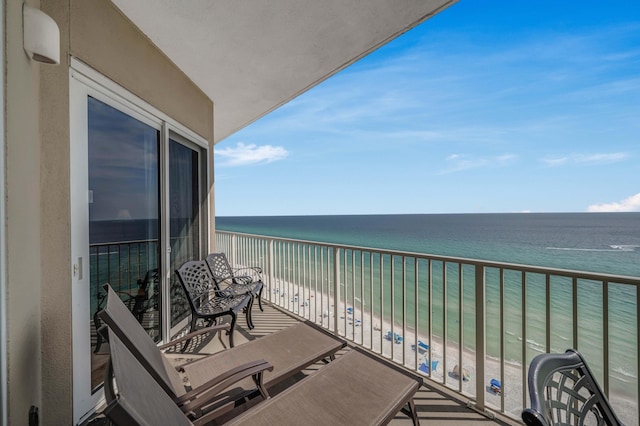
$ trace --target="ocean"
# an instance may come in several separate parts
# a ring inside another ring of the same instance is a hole
[[[442,214],[295,216],[216,217],[216,228],[221,230],[296,239],[450,256],[619,275],[640,277],[640,213],[525,213],[519,214]]]

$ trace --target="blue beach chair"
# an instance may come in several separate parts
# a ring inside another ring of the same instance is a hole
[[[387,340],[392,341],[397,344],[398,344],[402,343],[403,339],[403,337],[397,333],[394,332],[392,338],[392,334],[389,330],[385,336],[386,341]]]
[[[429,367],[428,363],[428,359],[425,359],[420,365],[418,369],[420,371],[428,375],[431,371],[435,372],[440,361],[436,360],[435,360],[431,362],[431,367]]]
[[[418,340],[417,348],[419,353],[422,354],[426,354],[429,349],[429,345],[426,344],[420,340]],[[415,351],[416,349],[416,345],[411,344],[411,349]]]
[[[491,379],[490,384],[490,388],[493,393],[497,395],[499,395],[501,392],[501,383],[499,380],[495,379]]]

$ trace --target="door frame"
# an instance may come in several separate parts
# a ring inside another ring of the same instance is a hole
[[[168,262],[169,252],[167,196],[168,192],[168,151],[169,137],[174,134],[200,148],[200,155],[208,158],[208,141],[77,59],[71,58],[69,94],[70,122],[70,207],[72,272],[71,293],[72,301],[73,411],[74,423],[82,422],[91,415],[104,400],[102,388],[92,394],[90,379],[91,363],[89,317],[89,287],[87,283],[90,276],[89,266],[88,205],[89,201],[88,184],[88,117],[87,98],[91,96],[160,131],[160,205],[162,221],[160,225],[159,258],[161,270],[159,275],[162,305],[161,320],[161,342],[167,341],[171,333],[170,322],[169,279],[171,273]],[[200,204],[202,219],[201,240],[201,251],[208,245],[209,201],[210,194],[202,186]],[[204,166],[203,173],[205,180],[208,173],[207,163],[203,162]]]
[[[0,72],[0,251],[3,255],[0,255],[0,425],[6,425],[8,421],[7,404],[7,349],[6,345],[7,339],[6,280],[6,274],[5,257],[7,252],[6,248],[5,223],[5,163],[6,159],[5,154],[5,112],[4,107],[5,103],[4,82],[5,80],[4,67]],[[5,65],[4,44],[5,35],[4,28],[4,8],[0,6],[0,40],[4,40],[0,45],[0,63]]]

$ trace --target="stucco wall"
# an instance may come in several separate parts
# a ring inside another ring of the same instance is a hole
[[[7,316],[8,408],[9,423],[13,425],[27,424],[29,407],[33,405],[39,406],[41,398],[40,381],[41,348],[40,343],[40,237],[40,140],[38,130],[38,74],[39,66],[30,62],[22,47],[22,0],[7,0],[5,12],[6,48],[6,68],[5,93],[7,101],[6,116],[6,208]],[[30,5],[38,6],[36,1],[27,1]]]
[[[42,0],[41,9],[55,20],[60,29],[61,49],[61,64],[57,66],[41,66],[40,95],[40,132],[42,144],[41,173],[42,274],[40,282],[42,286],[42,388],[43,400],[40,408],[42,424],[72,424],[72,336],[71,322],[72,318],[69,199],[69,119],[69,61],[67,57],[70,19],[67,0]]]
[[[9,425],[27,424],[29,406],[39,406],[41,425],[73,424],[72,375],[71,291],[69,161],[69,57],[73,55],[210,141],[212,148],[213,134],[213,106],[211,101],[139,32],[106,0],[28,0],[29,4],[39,7],[57,22],[61,35],[61,64],[57,66],[40,65],[29,60],[22,48],[22,0],[6,0],[5,30],[6,34],[6,166],[7,282],[7,332]]]

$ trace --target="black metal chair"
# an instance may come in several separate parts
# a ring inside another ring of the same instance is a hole
[[[522,420],[529,426],[573,425],[593,424],[614,426],[622,424],[615,414],[604,393],[598,385],[594,376],[581,354],[573,349],[568,349],[564,354],[542,354],[535,357],[531,363],[528,376],[528,385],[531,403],[531,407],[522,411]]]
[[[261,298],[264,285],[261,278],[262,269],[258,267],[231,268],[225,253],[211,253],[206,257],[206,261],[219,288],[228,289],[236,294],[240,294],[249,293],[257,299],[260,310],[264,312],[261,302]]]
[[[179,280],[185,291],[191,310],[192,317],[190,327],[191,332],[195,331],[198,319],[203,319],[207,325],[215,324],[218,318],[230,316],[230,328],[227,332],[229,336],[230,346],[233,347],[233,334],[238,312],[245,311],[248,328],[253,328],[251,317],[251,310],[252,296],[248,294],[238,295],[218,289],[205,261],[188,261],[175,271]]]
[[[158,270],[159,269],[155,268],[147,271],[144,278],[137,280],[138,286],[138,290],[137,294],[133,295],[134,303],[131,311],[141,324],[145,313],[151,310],[158,310],[159,283]]]

